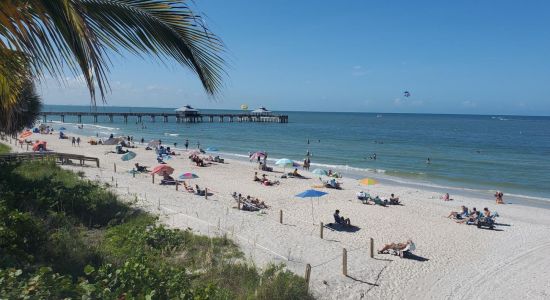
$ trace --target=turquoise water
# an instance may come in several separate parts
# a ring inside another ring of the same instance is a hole
[[[65,126],[68,130],[91,136],[107,136],[112,133],[116,135],[132,135],[137,139],[159,139],[168,144],[178,143],[179,149],[187,138],[194,148],[199,141],[202,148],[214,146],[227,155],[246,156],[249,151],[266,150],[272,159],[283,157],[302,161],[308,149],[312,154],[312,165],[347,173],[356,177],[373,176],[437,186],[445,186],[485,191],[500,189],[508,195],[513,194],[547,199],[550,191],[550,117],[458,115],[350,113],[296,112],[279,112],[289,115],[289,124],[267,123],[218,123],[178,124],[172,119],[169,123],[144,121],[145,129],[132,118],[124,125],[122,118],[116,118],[112,124],[106,118],[94,125],[91,118],[83,117],[84,129],[79,131],[74,124],[55,125]],[[173,109],[149,108],[98,107],[98,111],[173,112]],[[45,106],[44,111],[90,111],[89,106]],[[65,122],[76,123],[76,118],[66,117]],[[59,117],[51,116],[48,120],[59,121]],[[201,110],[210,113],[225,111]],[[377,160],[368,158],[376,153]],[[429,156],[431,164],[425,163]]]

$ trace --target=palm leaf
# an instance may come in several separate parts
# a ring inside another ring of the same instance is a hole
[[[34,78],[41,78],[46,72],[58,78],[67,71],[77,75],[82,73],[94,104],[96,87],[104,100],[108,84],[107,74],[109,61],[107,49],[120,53],[122,49],[140,55],[154,55],[165,61],[172,59],[189,68],[198,75],[207,93],[214,95],[221,89],[224,63],[222,56],[224,48],[223,43],[205,27],[200,17],[196,16],[183,0],[4,0],[0,6],[0,49],[15,50],[26,54],[30,72]],[[8,101],[0,97],[1,102]]]

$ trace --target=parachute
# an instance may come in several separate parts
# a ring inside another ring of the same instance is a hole
[[[240,106],[242,110],[248,110],[248,105],[247,104],[243,104]]]

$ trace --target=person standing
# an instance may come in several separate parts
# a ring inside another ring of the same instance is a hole
[[[81,140],[80,137],[77,137],[76,141],[77,143],[78,148],[80,145]]]
[[[72,137],[72,146],[75,147],[76,145],[76,138],[74,137]]]
[[[187,152],[189,144],[189,143],[188,139],[186,139],[184,145]]]

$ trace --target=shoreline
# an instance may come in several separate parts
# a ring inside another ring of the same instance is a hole
[[[362,168],[344,165],[335,165],[328,163],[321,163],[313,162],[311,169],[318,167],[327,170],[332,169],[350,178],[359,179],[366,177],[370,177],[393,184],[406,186],[438,192],[443,194],[448,192],[452,195],[457,195],[467,197],[485,198],[489,201],[494,200],[493,194],[497,191],[487,187],[484,189],[461,186],[459,182],[454,183],[445,179],[443,183],[438,183],[429,179],[424,180],[412,178],[407,176],[400,176],[386,173],[386,170],[382,170],[367,168]],[[509,193],[504,189],[504,194],[505,202],[515,205],[522,205],[539,208],[550,209],[550,198],[546,198],[537,196]],[[102,129],[108,131],[101,131],[100,138],[106,138],[111,133],[115,133],[115,136],[127,136],[121,133],[121,128],[94,124],[84,123],[84,125],[95,128]],[[215,153],[227,155],[237,160],[247,161],[248,159],[245,154],[220,151]],[[50,121],[45,124],[58,126],[62,126],[61,124],[76,126],[77,123],[54,121]],[[65,131],[74,135],[78,135],[87,140],[90,136],[80,134],[78,131],[67,128]],[[164,133],[163,137],[168,139],[178,137],[180,134],[173,135],[169,133]],[[278,159],[282,157],[268,159],[272,164]],[[183,148],[171,148],[183,151]],[[296,162],[301,163],[301,160],[295,160]],[[392,173],[400,171],[392,171]]]
[[[137,197],[139,207],[157,213],[165,224],[179,228],[189,228],[206,235],[227,235],[239,244],[246,257],[262,267],[272,263],[284,263],[288,269],[303,277],[306,263],[312,266],[310,288],[318,299],[357,299],[363,295],[376,299],[399,298],[418,299],[463,298],[473,289],[480,292],[475,296],[493,298],[498,296],[516,298],[527,293],[541,299],[550,292],[543,269],[550,268],[550,261],[542,251],[550,244],[550,221],[547,216],[548,211],[521,205],[496,205],[483,198],[456,194],[454,202],[439,200],[440,193],[423,188],[411,187],[385,182],[369,187],[360,186],[354,178],[342,177],[344,190],[320,189],[329,193],[320,199],[302,199],[293,196],[318,184],[317,176],[305,171],[299,172],[312,179],[280,179],[281,173],[268,173],[270,179],[281,181],[279,185],[265,187],[251,180],[257,164],[226,158],[226,163],[202,168],[193,166],[184,153],[167,162],[178,172],[194,172],[200,177],[189,182],[213,192],[207,199],[176,190],[174,186],[164,186],[151,183],[151,176],[144,174],[133,177],[128,171],[135,162],[152,167],[156,165],[155,154],[140,147],[133,150],[138,156],[130,162],[122,162],[119,155],[103,153],[114,150],[114,146],[89,145],[85,136],[80,147],[72,147],[70,141],[57,139],[57,135],[34,135],[32,139],[48,140],[48,147],[59,152],[78,153],[101,158],[101,168],[64,165],[68,169],[85,172],[87,178],[107,183],[129,201]],[[456,211],[460,205],[481,209],[486,206],[500,214],[498,230],[492,231],[455,223],[446,217],[450,211]],[[395,256],[375,254],[374,258],[369,257],[369,238],[374,239],[376,249],[389,242],[400,242],[412,238],[418,246],[415,254],[423,260],[401,259]],[[233,191],[257,197],[272,207],[263,213],[249,212],[235,209],[236,204],[230,196]],[[403,206],[384,207],[360,204],[355,195],[360,189],[387,199],[392,192],[401,198]],[[325,230],[323,239],[319,237],[319,222],[329,223],[336,208],[359,229],[355,232]],[[341,274],[342,248],[348,249],[349,278]],[[511,282],[496,291],[488,287],[507,280]],[[522,290],[514,288],[512,282],[524,283]],[[279,224],[279,211],[284,211],[284,222]],[[525,264],[535,259],[537,263],[527,268]],[[486,280],[471,281],[480,276]],[[116,162],[117,172],[112,171]],[[499,272],[496,277],[490,272]]]

